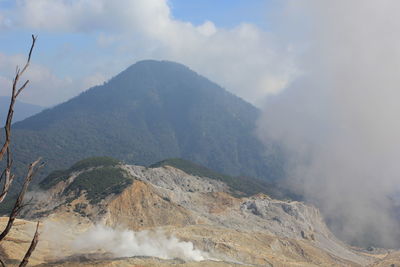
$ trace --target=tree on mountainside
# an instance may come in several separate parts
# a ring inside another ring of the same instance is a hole
[[[15,75],[13,80],[10,99],[10,102],[4,128],[4,141],[0,151],[0,162],[4,165],[0,178],[0,182],[2,186],[0,190],[0,203],[2,203],[6,197],[12,184],[16,177],[16,176],[13,172],[13,157],[11,144],[12,134],[11,128],[14,112],[14,106],[19,95],[25,89],[29,82],[27,79],[21,86],[20,83],[20,79],[29,67],[32,53],[37,38],[32,34],[32,41],[27,60],[23,68],[21,69],[17,66]],[[22,185],[17,196],[15,203],[9,216],[7,224],[0,234],[0,244],[9,233],[13,225],[16,218],[22,209],[26,205],[24,202],[25,194],[32,179],[38,171],[43,165],[40,158],[30,164]],[[36,226],[36,231],[29,247],[24,257],[18,266],[26,266],[32,253],[35,249],[38,241],[39,235],[38,229],[39,227],[39,221]],[[0,259],[1,266],[6,266],[4,260]]]

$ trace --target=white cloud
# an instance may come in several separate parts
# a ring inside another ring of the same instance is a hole
[[[26,80],[30,80],[29,84],[21,94],[19,98],[21,100],[28,103],[32,103],[44,106],[49,106],[63,101],[74,96],[85,87],[82,87],[83,82],[80,80],[75,81],[70,78],[66,77],[61,78],[55,75],[51,70],[44,66],[36,64],[31,64],[24,75],[21,77],[20,84],[21,86]],[[10,56],[0,53],[0,95],[9,95],[11,92],[12,83],[15,73],[16,67],[19,66],[20,68],[25,64],[26,58],[22,55],[14,55]]]
[[[267,94],[276,92],[286,85],[290,79],[293,71],[290,62],[290,51],[277,45],[275,40],[267,33],[253,25],[244,23],[230,29],[217,28],[211,21],[207,21],[197,26],[190,23],[174,19],[167,1],[163,0],[116,0],[112,1],[104,0],[19,0],[14,12],[18,14],[17,18],[22,18],[21,22],[13,21],[18,27],[59,32],[71,32],[94,33],[99,35],[97,44],[101,47],[112,49],[112,63],[102,63],[108,66],[116,66],[112,69],[108,68],[102,75],[108,77],[116,74],[136,60],[149,58],[174,60],[183,63],[227,88],[227,89],[253,103],[259,103]]]
[[[11,27],[11,21],[5,14],[1,14],[0,12],[0,30],[5,29],[7,29]]]
[[[5,19],[3,15],[1,13],[0,16],[0,29],[4,27],[5,25]]]
[[[91,75],[84,78],[83,83],[83,88],[90,88],[97,85],[100,85],[107,81],[107,78],[101,73],[95,73]]]
[[[209,36],[207,37],[214,35],[217,31],[216,27],[215,27],[214,23],[210,22],[211,21],[206,21],[205,23],[197,27],[198,30],[200,34],[204,35],[205,36]]]

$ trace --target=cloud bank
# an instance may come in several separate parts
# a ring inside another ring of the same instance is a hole
[[[274,36],[252,24],[244,22],[232,28],[220,28],[210,21],[205,21],[202,25],[197,25],[174,18],[167,0],[117,0],[113,1],[103,0],[18,0],[15,9],[0,13],[0,22],[7,19],[9,27],[13,29],[28,29],[45,32],[82,34],[84,36],[96,36],[97,41],[92,50],[98,49],[98,55],[92,54],[90,58],[82,59],[82,55],[69,54],[68,57],[75,57],[80,68],[88,68],[91,75],[100,76],[109,78],[138,60],[151,58],[173,60],[187,65],[193,69],[222,85],[234,93],[255,104],[260,104],[266,95],[276,93],[286,86],[294,71],[290,57],[291,52],[287,47],[280,45]],[[81,82],[80,90],[84,89]]]
[[[287,154],[287,182],[297,191],[305,195],[306,199],[316,204],[321,208],[332,228],[340,237],[354,244],[369,245],[400,246],[399,221],[394,218],[392,197],[400,190],[400,165],[398,161],[400,150],[399,90],[400,78],[400,21],[398,17],[400,10],[400,2],[393,0],[376,1],[372,0],[332,1],[307,0],[307,1],[288,1],[288,12],[305,25],[300,35],[301,41],[308,40],[304,54],[299,58],[298,65],[304,74],[280,94],[269,99],[260,123],[259,135],[266,142],[272,140],[279,141]],[[288,29],[299,29],[294,25],[288,25]]]

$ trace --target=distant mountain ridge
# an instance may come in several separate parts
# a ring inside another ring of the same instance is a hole
[[[17,100],[15,104],[15,110],[13,120],[14,123],[20,121],[24,120],[24,119],[36,114],[43,110],[45,108],[38,105],[31,104],[20,101]],[[8,109],[10,102],[10,97],[8,96],[0,96],[0,124],[4,126],[7,115]]]
[[[93,87],[74,98],[14,125],[14,144],[17,168],[21,169],[34,158],[41,156],[47,163],[46,174],[56,169],[64,168],[80,159],[93,156],[111,156],[129,163],[147,165],[168,158],[183,158],[217,171],[233,175],[244,175],[273,180],[279,176],[279,159],[268,159],[264,153],[264,147],[254,134],[255,126],[259,113],[258,109],[183,65],[167,61],[146,60],[136,63],[103,85]]]

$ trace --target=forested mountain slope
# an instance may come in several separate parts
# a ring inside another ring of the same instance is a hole
[[[33,159],[41,155],[47,164],[44,175],[56,169],[64,168],[76,161],[89,156],[111,156],[129,163],[147,165],[168,158],[183,158],[205,166],[211,169],[232,175],[244,175],[269,179],[274,179],[280,175],[279,158],[267,158],[264,153],[264,148],[254,134],[255,125],[259,112],[254,106],[233,95],[214,83],[180,64],[166,61],[156,61],[148,60],[136,63],[103,85],[94,87],[66,102],[38,114],[14,125],[15,164],[20,172]]]

